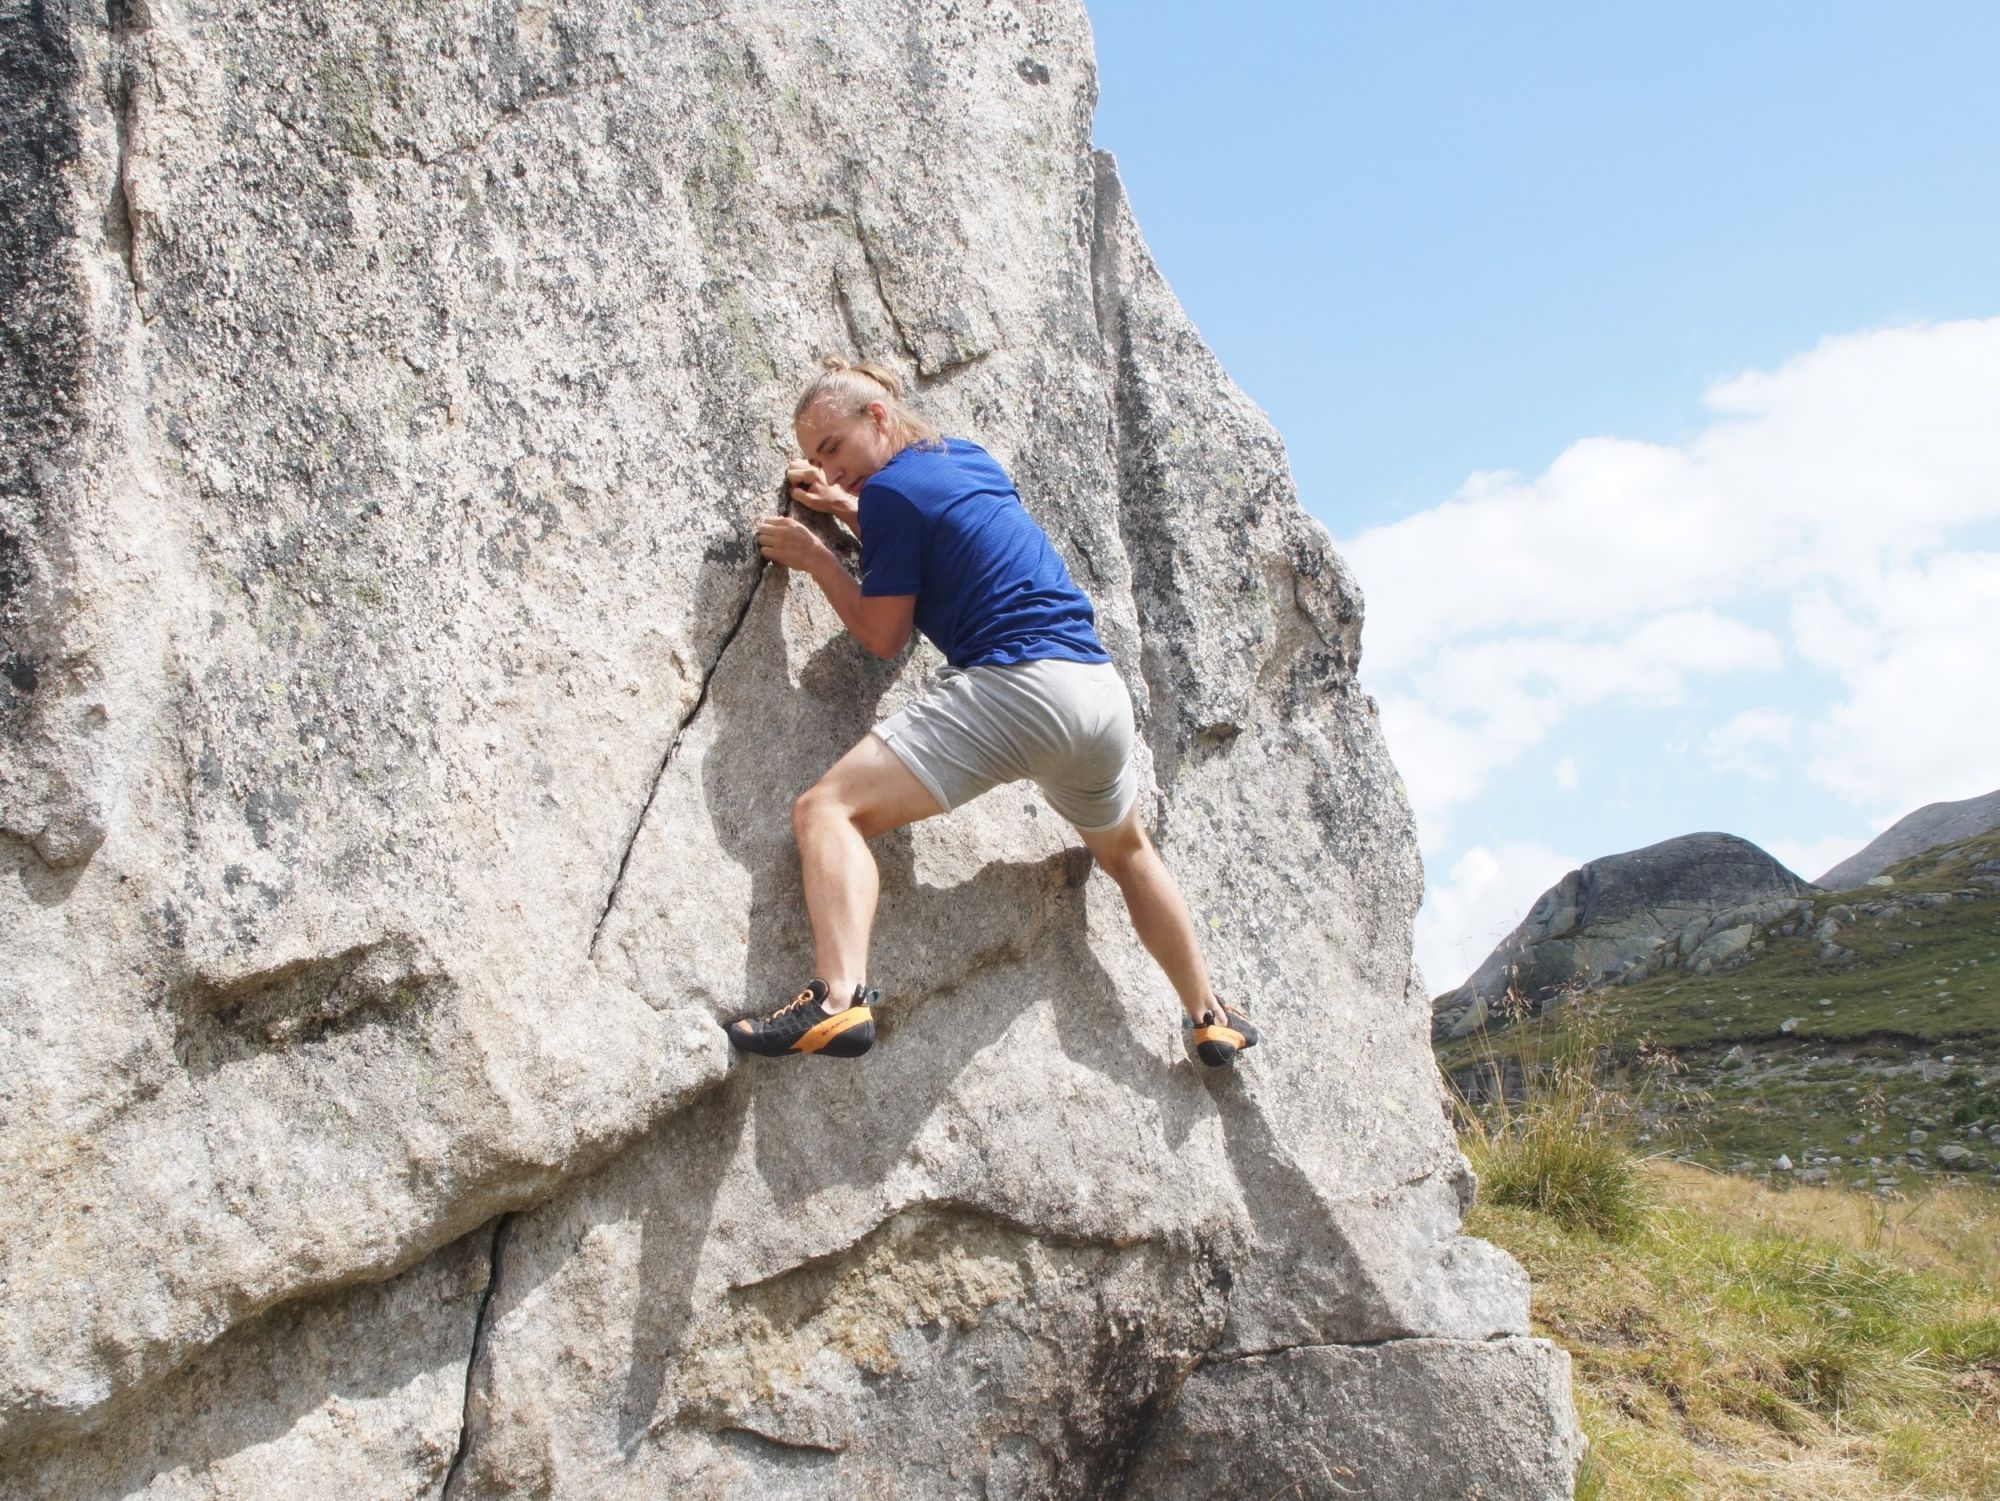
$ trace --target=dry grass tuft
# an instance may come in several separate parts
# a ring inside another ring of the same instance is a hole
[[[1579,1407],[1593,1448],[1577,1492],[1593,1501],[1716,1501],[1737,1497],[2000,1500],[2000,1312],[1991,1278],[2000,1195],[1985,1189],[1949,1189],[1913,1203],[1887,1203],[1840,1189],[1778,1190],[1679,1164],[1634,1165],[1649,1204],[1631,1236],[1613,1241],[1530,1208],[1480,1204],[1467,1227],[1516,1253],[1535,1279],[1535,1324],[1573,1354]]]

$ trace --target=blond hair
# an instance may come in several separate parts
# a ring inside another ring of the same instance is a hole
[[[841,417],[859,417],[872,403],[881,402],[885,406],[890,434],[901,445],[936,446],[942,444],[942,434],[936,426],[902,399],[902,379],[885,366],[866,360],[851,363],[838,355],[829,354],[822,359],[822,372],[807,387],[796,404],[793,421],[795,428],[811,409],[824,405]]]

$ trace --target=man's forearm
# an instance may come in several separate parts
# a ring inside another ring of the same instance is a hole
[[[807,570],[851,634],[860,635],[860,611],[862,596],[860,584],[842,565],[829,548]]]

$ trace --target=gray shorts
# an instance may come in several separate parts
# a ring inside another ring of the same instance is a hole
[[[1131,699],[1114,665],[1042,659],[1014,665],[947,668],[924,695],[875,727],[874,732],[948,811],[999,785],[1023,779],[1035,781],[1057,814],[1087,833],[1117,826],[1134,802],[1137,778],[1133,761],[1134,725]]]

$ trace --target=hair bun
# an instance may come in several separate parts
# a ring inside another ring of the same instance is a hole
[[[839,354],[829,353],[822,357],[821,364],[824,372],[847,373],[868,379],[884,389],[891,398],[901,398],[902,380],[892,369],[870,360],[849,361]]]
[[[891,398],[900,399],[902,388],[901,378],[891,369],[868,359],[847,365],[848,369],[873,381],[885,389]]]

